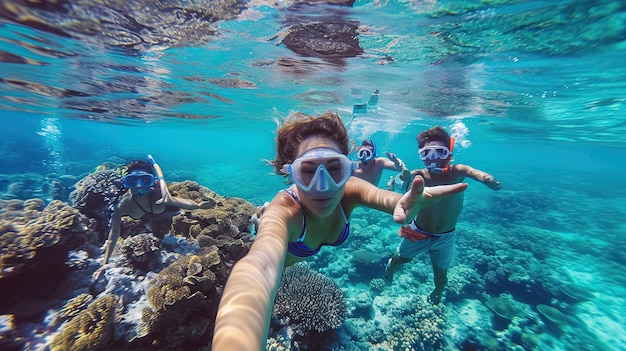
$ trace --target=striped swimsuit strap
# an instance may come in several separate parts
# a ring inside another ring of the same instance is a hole
[[[314,255],[319,252],[322,245],[316,249],[312,249],[305,245],[303,242],[306,236],[306,217],[301,202],[295,193],[289,189],[284,189],[284,191],[292,197],[300,205],[303,216],[303,228],[301,233],[296,242],[288,242],[288,252],[297,257],[308,257]],[[334,243],[324,245],[337,246],[345,242],[348,236],[350,228],[350,223],[346,216],[341,204],[339,204],[341,213],[345,224],[343,229],[338,238]]]

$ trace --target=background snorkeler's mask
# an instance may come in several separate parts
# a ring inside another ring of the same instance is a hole
[[[282,172],[289,174],[291,181],[300,189],[308,193],[325,193],[334,192],[342,188],[352,175],[354,168],[356,168],[356,163],[352,161],[345,155],[330,148],[316,148],[306,152],[292,163],[283,165]]]
[[[155,182],[155,178],[153,174],[142,171],[135,171],[128,174],[122,178],[122,182],[125,187],[130,188],[148,188],[154,186]]]
[[[449,157],[451,151],[447,147],[438,145],[433,145],[431,146],[425,146],[419,149],[418,153],[421,160],[433,159],[445,159]]]
[[[371,144],[371,148],[366,145],[362,145],[362,148],[358,151],[357,156],[360,161],[364,163],[368,162],[376,157],[376,146],[374,140],[369,140],[370,144]]]

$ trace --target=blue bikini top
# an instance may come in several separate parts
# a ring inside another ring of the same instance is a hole
[[[293,255],[299,257],[308,257],[314,255],[320,251],[321,246],[327,245],[334,246],[341,245],[347,239],[350,228],[350,224],[340,203],[339,206],[345,225],[337,240],[333,243],[329,244],[321,244],[317,249],[312,249],[306,246],[303,242],[306,236],[306,218],[302,204],[296,194],[291,189],[284,189],[284,191],[292,197],[300,206],[302,210],[303,222],[303,228],[301,233],[296,242],[288,242],[288,252]]]

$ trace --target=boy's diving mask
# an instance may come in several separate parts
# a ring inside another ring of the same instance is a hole
[[[357,154],[358,159],[362,162],[366,163],[376,157],[376,146],[374,141],[373,140],[369,140],[370,145],[362,145]]]
[[[433,145],[431,146],[425,146],[419,149],[418,153],[421,160],[433,159],[445,159],[449,157],[451,151],[447,147],[438,145]]]
[[[450,137],[450,148],[443,146],[439,145],[435,145],[425,146],[419,149],[418,152],[420,159],[424,161],[429,160],[437,161],[437,159],[444,160],[448,159],[451,155],[454,148],[454,137]],[[451,168],[449,162],[451,161],[446,161],[444,167],[440,167],[437,162],[431,162],[427,167],[428,170],[437,173],[444,173],[448,172]]]
[[[421,160],[427,160],[446,159],[450,156],[452,151],[454,147],[454,137],[450,137],[450,148],[443,146],[439,145],[435,145],[425,146],[419,149],[418,153]]]
[[[352,174],[356,164],[345,155],[330,148],[316,148],[308,151],[291,163],[283,165],[282,172],[289,174],[291,181],[300,189],[306,192],[324,193],[338,191],[348,180]]]
[[[122,178],[122,182],[125,187],[130,188],[146,188],[154,186],[155,182],[155,178],[153,174],[142,171],[135,171],[128,174]]]

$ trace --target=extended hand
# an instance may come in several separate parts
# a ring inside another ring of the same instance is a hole
[[[416,176],[413,180],[410,190],[399,200],[394,210],[393,216],[395,223],[404,224],[413,219],[422,208],[432,205],[444,197],[450,195],[463,191],[467,188],[468,184],[466,183],[461,183],[450,185],[444,185],[425,188],[424,183],[424,179],[420,176]]]
[[[501,184],[492,176],[488,176],[484,178],[484,184],[488,186],[490,188],[494,190],[498,190],[501,188]]]
[[[402,160],[398,158],[396,154],[395,153],[385,152],[389,160],[391,160],[395,165],[397,170],[404,169],[405,169],[405,166]]]
[[[104,273],[105,269],[105,266],[103,266],[98,269],[92,274],[92,282],[96,282],[100,280],[100,279]]]

